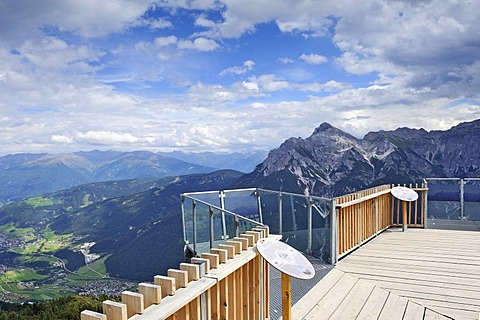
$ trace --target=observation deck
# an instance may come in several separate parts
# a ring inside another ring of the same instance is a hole
[[[480,179],[427,179],[422,185],[406,185],[418,193],[418,200],[408,203],[400,201],[391,195],[392,185],[385,185],[334,198],[315,197],[261,189],[226,190],[185,194],[181,195],[184,241],[195,257],[175,269],[169,270],[169,275],[157,275],[152,283],[140,283],[138,292],[124,292],[121,303],[105,300],[103,313],[82,311],[82,320],[97,320],[210,319],[280,319],[279,300],[283,294],[277,271],[268,265],[255,249],[257,239],[269,236],[282,240],[302,252],[313,261],[318,277],[308,281],[292,281],[293,319],[480,319],[480,235],[479,231],[480,209]],[[405,233],[400,228],[404,224],[409,227]]]

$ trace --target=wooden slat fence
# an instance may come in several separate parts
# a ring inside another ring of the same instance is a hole
[[[336,220],[337,230],[336,234],[337,248],[337,258],[341,258],[390,226],[402,226],[402,208],[403,202],[398,200],[391,195],[390,190],[395,185],[384,185],[345,195],[335,198],[337,219]],[[426,193],[427,189],[424,184],[420,185],[404,184],[405,187],[409,187],[419,194],[419,200],[407,204],[407,215],[408,219],[407,224],[410,227],[424,227],[425,218],[424,216],[427,197]]]
[[[267,226],[256,228],[241,235],[220,248],[213,248],[210,253],[205,253],[199,258],[192,258],[191,263],[182,263],[178,269],[170,269],[167,276],[155,276],[154,283],[139,283],[138,293],[126,291],[122,293],[122,302],[103,301],[103,314],[86,310],[81,313],[81,320],[157,320],[164,319],[168,320],[181,319],[230,319],[234,320],[255,319],[269,319],[269,269],[268,265],[253,247],[260,238],[271,236],[279,239],[281,236],[269,235],[269,230]]]

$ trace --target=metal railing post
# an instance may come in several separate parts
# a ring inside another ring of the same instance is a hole
[[[460,185],[460,219],[463,220],[465,219],[464,206],[464,180],[462,179],[461,178],[459,183]]]
[[[312,207],[313,201],[311,197],[309,197],[308,199],[307,197],[308,213],[308,217],[307,236],[307,253],[308,255],[312,255]]]
[[[378,199],[378,195],[375,199],[374,205],[375,207],[375,235],[377,235],[379,230],[379,220],[378,222],[379,214]],[[375,190],[375,193],[377,193],[377,190]]]
[[[221,212],[222,226],[222,233],[223,239],[227,239],[226,223],[225,214],[223,211]],[[222,210],[226,210],[225,209],[225,198],[226,196],[223,190],[221,190],[220,192],[219,190],[220,206]]]
[[[260,196],[260,192],[258,190],[254,192],[256,193],[255,194],[257,199],[257,204],[259,216],[259,220],[262,225],[263,223],[263,216],[261,200]]]
[[[423,208],[424,220],[423,218],[424,229],[428,228],[427,227],[428,209],[428,183],[426,179],[424,179],[424,183],[423,187],[425,188],[424,193],[424,199]]]
[[[338,235],[337,217],[336,200],[332,198],[331,202],[330,215],[330,233],[331,249],[330,247],[331,255],[331,265],[335,265],[338,260],[338,238],[337,233]]]
[[[184,242],[185,245],[186,243],[187,245],[188,241],[186,234],[186,230],[185,215],[185,207],[184,205],[185,199],[184,195],[182,195],[180,196],[181,204],[181,209],[182,223],[182,227]]]
[[[192,208],[193,226],[193,250],[196,251],[197,237],[196,219],[196,202],[194,199],[192,202]]]
[[[278,231],[280,235],[282,235],[283,229],[283,211],[282,198],[282,194],[283,193],[279,192],[278,196],[278,200],[279,218],[279,231]]]
[[[214,247],[214,223],[213,210],[211,206],[209,206],[209,221],[210,235],[209,240],[210,238],[210,249]]]
[[[235,215],[235,236],[238,237],[240,236],[239,225],[240,227],[239,219],[238,215]]]

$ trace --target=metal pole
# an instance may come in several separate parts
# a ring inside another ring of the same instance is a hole
[[[331,202],[330,215],[330,234],[331,240],[330,238],[331,244],[330,248],[331,254],[331,265],[335,265],[338,260],[338,242],[337,231],[338,233],[337,226],[337,219],[336,200],[332,198]]]
[[[312,255],[312,207],[313,201],[310,197],[307,199],[308,207],[308,218],[307,237],[307,253],[308,255]]]
[[[225,214],[223,211],[221,212],[222,226],[222,233],[224,241],[226,238],[227,240],[226,220],[225,218]],[[226,196],[223,190],[221,190],[220,192],[219,190],[220,205],[222,210],[226,210],[225,209],[225,198]]]
[[[195,252],[196,250],[197,237],[196,220],[196,202],[197,201],[193,200],[192,204],[192,208],[193,226],[193,248]]]
[[[186,243],[187,245],[188,241],[186,234],[186,230],[185,215],[185,210],[184,203],[185,199],[184,195],[182,195],[180,196],[181,204],[181,209],[182,223],[182,227],[184,242],[185,245]]]
[[[296,231],[297,231],[298,227],[297,229],[296,217],[295,213],[294,200],[292,195],[290,195],[291,212],[292,216],[293,230]]]
[[[209,219],[210,237],[210,249],[214,247],[214,221],[213,210],[211,206],[209,206]]]
[[[257,199],[257,204],[259,216],[259,220],[262,225],[263,223],[263,216],[261,200],[259,191],[257,191],[255,192]]]
[[[464,210],[464,180],[462,179],[460,179],[460,214],[460,219],[463,220],[465,219]]]
[[[428,210],[428,183],[426,179],[424,179],[424,189],[425,187],[424,196],[424,201],[423,205],[424,213],[424,217],[423,222],[425,230],[427,228]]]
[[[282,199],[282,195],[281,191],[278,195],[278,200],[279,218],[279,229],[278,233],[281,235],[282,235],[283,229],[283,210]]]
[[[238,237],[240,236],[239,225],[240,225],[239,220],[239,219],[238,215],[235,215],[235,236]]]

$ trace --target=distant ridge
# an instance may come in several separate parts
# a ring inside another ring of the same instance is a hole
[[[426,177],[480,177],[480,119],[458,125],[446,131],[426,131],[422,129],[399,128],[393,131],[370,132],[361,140],[327,123],[322,123],[309,138],[289,138],[278,148],[271,151],[265,161],[256,167],[254,171],[240,178],[235,187],[255,186],[300,193],[329,196],[343,194],[368,187],[385,183],[402,183],[417,182]]]
[[[34,196],[57,191],[86,183],[141,178],[158,178],[171,176],[211,172],[217,170],[211,167],[199,165],[163,155],[145,151],[124,152],[110,151],[92,151],[88,152],[82,152],[59,154],[19,154],[0,157],[0,204],[10,202],[19,201]]]

